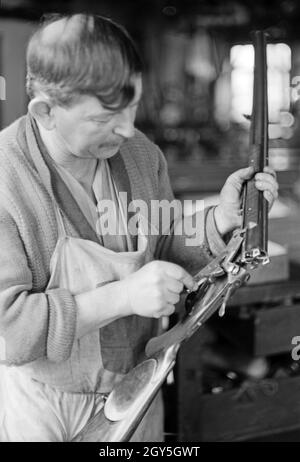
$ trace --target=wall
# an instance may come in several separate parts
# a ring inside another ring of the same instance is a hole
[[[25,113],[27,105],[27,98],[25,90],[25,79],[26,73],[25,62],[26,46],[29,38],[36,26],[35,23],[27,22],[19,20],[0,19],[0,42],[1,46],[0,57],[0,74],[5,78],[6,84],[6,101],[0,101],[1,119],[1,128],[3,128]]]

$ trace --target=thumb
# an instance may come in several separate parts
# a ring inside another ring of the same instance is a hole
[[[190,290],[194,290],[198,287],[193,277],[182,267],[176,264],[168,262],[166,268],[166,273],[171,277],[177,279],[177,280],[182,282],[186,288]]]
[[[239,194],[240,192],[244,181],[250,179],[254,174],[254,169],[251,165],[251,167],[243,168],[236,171],[230,175],[227,179],[221,192],[221,193],[226,194],[230,191],[232,190],[232,186]]]
[[[183,276],[181,279],[181,280],[185,287],[191,291],[197,290],[198,286],[194,279],[189,273],[184,270]]]
[[[243,168],[236,171],[228,178],[230,178],[241,183],[245,180],[251,179],[251,178],[254,174],[254,167],[252,166],[248,166],[250,167]]]

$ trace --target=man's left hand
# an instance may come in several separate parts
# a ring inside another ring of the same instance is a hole
[[[221,235],[223,235],[242,225],[241,200],[241,193],[244,182],[252,177],[253,173],[253,167],[246,167],[248,168],[239,169],[228,177],[220,193],[220,202],[215,211],[215,219],[217,228]],[[255,185],[258,190],[263,191],[265,199],[269,202],[269,211],[278,195],[278,185],[275,172],[271,167],[266,166],[263,172],[257,173],[255,176]]]

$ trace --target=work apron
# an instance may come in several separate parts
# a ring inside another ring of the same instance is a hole
[[[70,441],[86,424],[91,417],[104,406],[104,394],[112,389],[114,383],[119,382],[130,365],[132,358],[126,356],[126,352],[122,351],[122,343],[116,345],[116,350],[111,350],[114,346],[111,341],[101,343],[101,332],[106,326],[74,341],[71,357],[66,361],[60,364],[51,363],[47,360],[39,360],[38,364],[45,376],[45,381],[34,379],[17,367],[5,367],[2,393],[4,404],[4,419],[1,435],[1,441]],[[57,207],[56,211],[58,220],[59,238],[51,260],[50,270],[51,275],[47,289],[58,287],[68,289],[74,296],[110,282],[122,279],[140,268],[152,258],[145,235],[141,229],[138,238],[138,250],[131,252],[115,252],[91,241],[67,235],[61,213]],[[163,412],[161,395],[159,393],[132,438],[132,441],[163,441]],[[122,358],[127,360],[126,368],[122,371]],[[147,318],[131,317],[137,321]],[[113,338],[117,338],[119,324]],[[67,390],[70,386],[74,387],[71,393]],[[108,310],[109,306],[98,308]],[[73,379],[73,385],[68,382]],[[106,364],[104,358],[106,352]]]

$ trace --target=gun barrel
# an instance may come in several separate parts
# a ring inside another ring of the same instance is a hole
[[[255,53],[254,75],[253,98],[253,103],[250,132],[250,160],[249,165],[254,167],[254,174],[263,170],[268,163],[268,110],[267,77],[266,40],[266,33],[262,31],[254,31],[253,38]],[[242,254],[242,260],[250,262],[253,261],[267,261],[267,247],[268,235],[267,231],[268,203],[264,198],[262,192],[256,189],[254,177],[246,183],[244,192],[243,215],[243,226],[246,230],[246,234]]]

